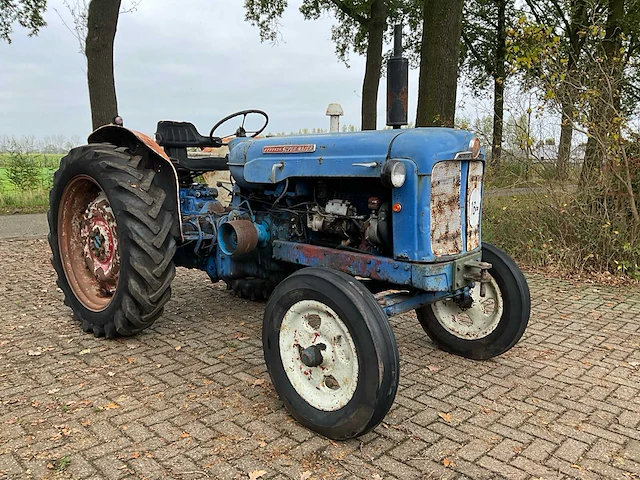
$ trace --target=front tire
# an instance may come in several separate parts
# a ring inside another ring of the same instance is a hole
[[[307,427],[329,438],[340,440],[356,437],[369,431],[380,423],[393,403],[397,389],[399,377],[398,350],[393,332],[386,316],[371,293],[359,282],[347,274],[323,268],[304,268],[288,277],[276,288],[267,305],[263,325],[263,345],[266,364],[274,387],[291,415]]]
[[[445,351],[471,359],[482,360],[492,358],[506,352],[520,340],[528,323],[531,306],[529,289],[525,278],[518,266],[504,251],[488,243],[482,243],[482,260],[491,263],[493,267],[488,271],[493,280],[485,286],[487,294],[484,298],[479,295],[480,289],[478,283],[471,291],[473,305],[468,309],[463,309],[452,299],[447,299],[416,309],[418,319],[424,330],[436,345]]]
[[[52,263],[58,277],[57,283],[64,293],[65,303],[72,308],[74,317],[81,322],[84,331],[91,332],[97,337],[135,334],[150,326],[162,313],[164,306],[170,297],[170,284],[175,275],[173,257],[176,248],[175,233],[175,219],[165,192],[159,185],[159,176],[142,155],[133,155],[127,148],[106,144],[93,144],[74,149],[62,159],[51,190],[48,217],[50,232],[48,237],[52,252]]]

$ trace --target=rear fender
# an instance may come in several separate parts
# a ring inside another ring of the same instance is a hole
[[[133,152],[139,151],[140,148],[147,152],[150,159],[157,165],[156,169],[161,176],[160,181],[161,185],[166,189],[167,197],[165,201],[170,203],[167,207],[171,208],[175,213],[177,227],[175,229],[174,235],[183,239],[180,204],[179,199],[179,187],[178,176],[175,168],[170,159],[164,151],[161,146],[146,134],[117,125],[105,125],[97,129],[88,136],[88,143],[101,143],[106,142],[118,146],[127,147]]]

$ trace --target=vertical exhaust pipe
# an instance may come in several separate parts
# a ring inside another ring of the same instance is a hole
[[[387,64],[387,126],[392,126],[395,130],[408,123],[408,74],[409,68],[408,59],[403,57],[402,38],[402,24],[394,26],[394,49],[393,56],[388,59]]]

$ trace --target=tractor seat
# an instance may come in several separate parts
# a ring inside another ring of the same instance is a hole
[[[222,140],[217,137],[202,136],[191,122],[186,122],[164,121],[159,121],[157,125],[157,130],[155,134],[156,140],[160,146],[170,148],[209,147],[218,147],[222,146]]]

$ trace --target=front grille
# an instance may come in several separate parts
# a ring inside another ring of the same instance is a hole
[[[431,220],[431,246],[433,254],[437,256],[457,254],[463,252],[461,212],[460,204],[461,194],[461,161],[446,161],[437,163],[432,170],[431,185],[431,202],[430,206]]]
[[[469,163],[467,187],[467,224],[466,233],[467,251],[471,251],[479,246],[480,236],[481,208],[482,194],[483,164],[479,161],[474,161]]]

